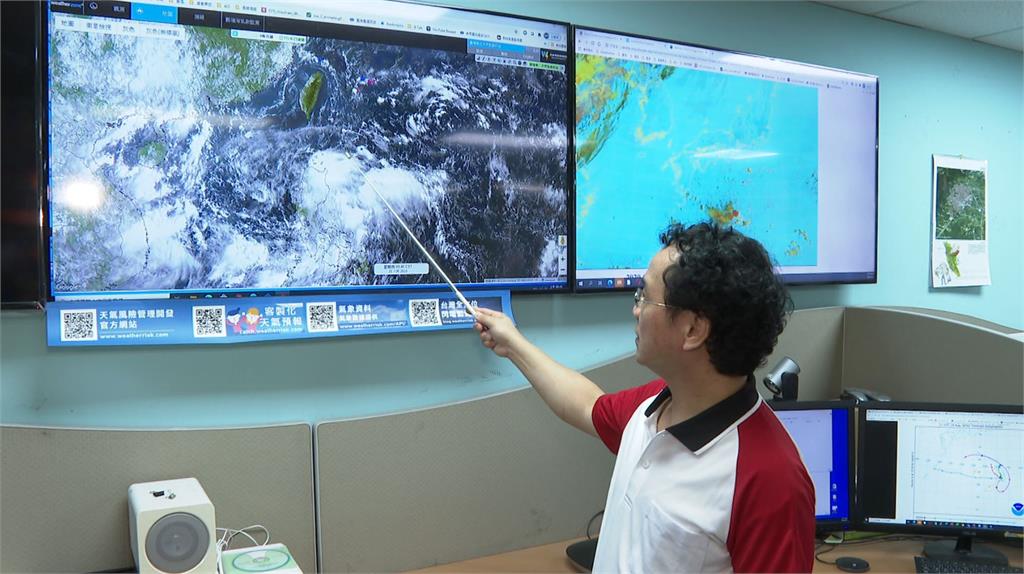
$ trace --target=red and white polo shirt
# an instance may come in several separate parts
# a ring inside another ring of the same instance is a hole
[[[741,390],[691,419],[657,432],[657,412],[672,394],[663,380],[656,380],[646,385],[599,397],[591,416],[600,437],[617,458],[608,495],[593,572],[673,573],[700,572],[811,572],[813,564],[815,523],[813,486],[796,446],[767,404],[759,397],[752,376]]]

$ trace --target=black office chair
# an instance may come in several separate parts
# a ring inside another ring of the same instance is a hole
[[[574,567],[582,572],[592,572],[598,541],[598,536],[591,537],[591,529],[595,520],[602,516],[604,511],[602,510],[595,514],[588,522],[586,529],[586,533],[587,539],[570,545],[566,549],[566,555]]]
[[[597,537],[570,544],[566,549],[566,554],[573,566],[581,572],[592,572],[594,561],[598,541]]]

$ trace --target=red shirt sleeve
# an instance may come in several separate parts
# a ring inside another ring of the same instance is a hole
[[[811,572],[814,562],[815,509],[813,485],[796,448],[788,434],[766,405],[762,405],[760,410],[740,427],[736,482],[727,547],[731,557],[734,572]]]
[[[647,399],[658,394],[667,385],[663,380],[659,379],[644,385],[609,394],[605,394],[598,398],[592,410],[592,421],[599,436],[612,453],[617,454],[620,444],[623,432],[629,420],[641,403]]]

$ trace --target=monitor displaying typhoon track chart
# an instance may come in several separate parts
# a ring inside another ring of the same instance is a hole
[[[445,285],[398,221],[401,217],[454,282],[463,287],[557,290],[568,288],[569,233],[567,24],[394,2],[214,2],[210,1],[92,2],[57,0],[46,3],[49,274],[51,299],[130,298],[421,288]]]
[[[1024,416],[1019,405],[880,403],[870,403],[861,408],[859,431],[860,462],[857,485],[863,522],[866,529],[920,532],[930,534],[965,531],[980,534],[1024,533]]]
[[[710,220],[736,229],[764,243],[787,283],[870,282],[876,281],[877,77],[776,59],[585,28],[575,28],[576,290],[636,289],[651,257],[661,248],[658,236],[673,220],[686,224]]]

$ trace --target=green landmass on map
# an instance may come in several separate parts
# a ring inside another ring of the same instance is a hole
[[[985,172],[978,170],[965,170],[939,167],[936,176],[936,239],[984,240],[986,236]]]
[[[729,200],[722,207],[706,206],[705,211],[709,217],[718,223],[724,226],[747,226],[750,222],[742,217],[739,210],[735,207],[733,201]]]
[[[302,90],[300,96],[300,106],[306,117],[309,122],[313,110],[316,104],[324,79],[323,73],[317,71],[307,81]]]
[[[235,103],[247,101],[255,94],[270,84],[271,80],[282,72],[282,67],[291,59],[287,55],[294,47],[285,43],[251,41],[231,36],[231,30],[195,26],[191,28],[195,44],[197,59],[204,63],[203,69],[204,93],[215,103]]]
[[[152,141],[142,147],[139,151],[139,155],[140,161],[154,167],[160,166],[166,158],[168,151],[166,145],[159,141]]]
[[[948,242],[944,242],[945,255],[947,264],[953,274],[959,277],[961,276],[958,265],[959,248],[954,249],[954,246]]]
[[[652,82],[667,80],[676,69],[671,66],[624,66],[620,61],[599,56],[578,54],[576,61],[576,101],[575,116],[577,140],[576,145],[576,157],[577,169],[584,167],[597,155],[615,129],[619,115],[628,102],[632,93],[642,89],[650,89]]]

